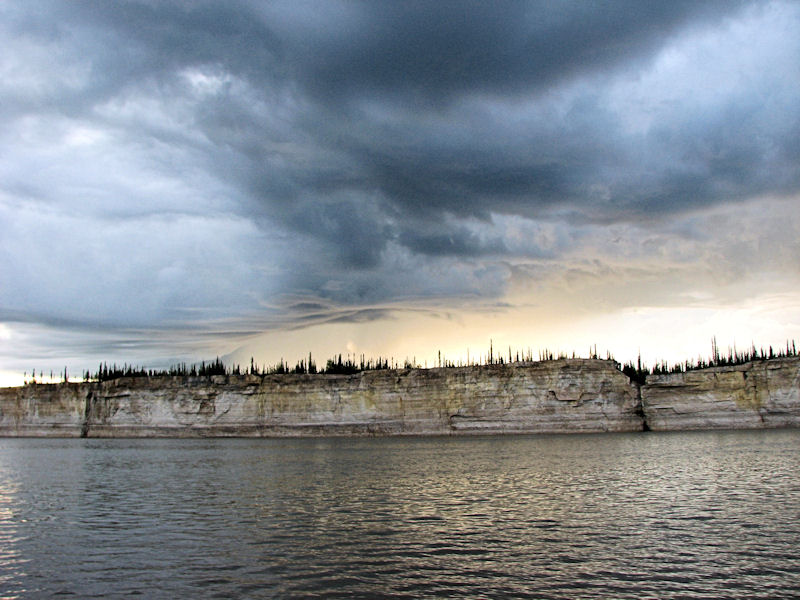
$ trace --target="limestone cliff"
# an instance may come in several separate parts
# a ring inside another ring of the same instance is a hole
[[[36,437],[43,436],[80,436],[85,420],[87,386],[82,384],[62,384],[60,385],[31,385],[14,388],[0,388],[0,435],[7,436],[23,435]]]
[[[564,359],[544,362],[457,368],[372,371],[351,375],[299,375],[125,378],[103,383],[36,385],[0,390],[0,435],[11,436],[77,435],[98,436],[241,436],[512,433],[637,431],[643,428],[638,390],[609,360]]]
[[[800,426],[800,356],[651,377],[640,390],[609,361],[578,359],[459,368],[370,371],[354,375],[295,375],[126,378],[100,383],[40,385],[0,389],[0,436],[247,436],[520,433],[550,433],[653,430],[728,429]]]
[[[641,391],[643,408],[648,428],[656,430],[727,429],[793,427],[800,426],[800,357],[794,357],[757,361],[735,366],[713,368],[667,375],[649,376]]]

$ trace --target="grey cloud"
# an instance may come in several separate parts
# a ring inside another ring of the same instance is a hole
[[[302,54],[304,81],[320,95],[399,94],[413,101],[423,98],[434,107],[459,94],[487,93],[491,94],[528,93],[575,73],[614,66],[635,56],[652,52],[678,27],[693,19],[715,19],[736,9],[736,4],[679,2],[648,4],[637,2],[592,3],[506,2],[488,4],[479,2],[373,2],[360,5],[352,23],[305,45],[306,52]]]
[[[791,195],[800,191],[799,7],[791,3],[690,2],[530,3],[370,2],[280,3],[238,2],[155,3],[131,2],[9,2],[0,7],[5,82],[0,82],[0,214],[3,226],[0,307],[5,319],[68,326],[191,326],[227,315],[265,328],[330,319],[383,318],[387,302],[465,298],[481,302],[501,299],[513,279],[511,263],[532,259],[555,264],[593,240],[581,228],[636,225],[672,239],[668,224],[690,213],[766,195]],[[311,298],[292,307],[275,304],[281,295]],[[44,236],[60,248],[56,257],[37,240]],[[728,52],[713,50],[718,39]]]
[[[431,256],[451,256],[472,257],[491,254],[503,254],[508,251],[501,239],[493,239],[486,243],[482,242],[476,234],[464,229],[454,229],[449,231],[443,227],[444,231],[433,233],[421,232],[415,229],[408,229],[401,232],[397,239],[399,243],[415,253]]]
[[[456,2],[274,3],[270,6],[248,2],[168,4],[129,1],[113,3],[36,3],[14,21],[17,28],[41,39],[65,42],[77,37],[75,50],[91,50],[94,81],[130,81],[157,76],[188,64],[215,64],[253,81],[295,80],[325,98],[375,93],[435,97],[483,92],[505,94],[511,91],[530,92],[571,74],[619,65],[653,52],[680,27],[691,22],[714,22],[738,10],[740,2],[676,2],[653,4],[623,1],[602,4],[533,2],[469,3]]]
[[[311,301],[303,301],[291,304],[286,307],[288,310],[301,313],[325,311],[331,308],[330,305],[323,303]]]
[[[384,309],[361,309],[334,316],[326,320],[327,323],[360,323],[378,320],[385,320],[393,317],[396,311]]]
[[[659,164],[626,163],[641,142],[619,135],[619,124],[601,103],[601,96],[572,98],[573,110],[556,123],[535,117],[513,132],[500,122],[475,123],[481,116],[455,102],[460,98],[506,96],[537,98],[567,78],[590,72],[602,89],[604,69],[638,68],[687,23],[719,24],[724,17],[739,14],[738,5],[729,3],[592,4],[458,4],[436,3],[331,5],[323,9],[336,14],[329,30],[307,30],[306,14],[280,5],[281,19],[246,3],[155,6],[131,2],[119,5],[81,4],[77,10],[53,9],[63,20],[54,37],[68,39],[71,31],[80,40],[72,55],[89,46],[92,82],[80,92],[95,104],[153,77],[165,87],[184,68],[209,66],[242,78],[265,105],[260,112],[230,92],[197,106],[194,124],[213,141],[208,164],[238,164],[218,175],[240,185],[275,219],[287,203],[296,203],[308,192],[339,194],[378,192],[388,204],[380,210],[465,213],[486,216],[492,211],[536,216],[552,205],[573,204],[592,218],[612,220],[672,208],[692,191],[693,202],[709,203],[766,189],[795,189],[798,175],[786,166],[760,180],[756,177],[763,149],[746,136],[735,161],[698,159],[702,172],[673,167],[675,159],[690,154],[696,138],[715,134],[683,122],[676,133],[665,123],[672,135]],[[613,203],[597,206],[585,191],[585,181],[598,181],[614,192]],[[387,123],[378,123],[357,108],[363,98],[384,107]],[[449,99],[447,108],[415,104],[405,97],[407,92]],[[276,105],[275,90],[292,90],[297,106]],[[790,145],[794,132],[771,131],[769,144]],[[264,122],[271,109],[285,112],[282,125]],[[283,224],[303,230],[306,221],[290,216]],[[358,266],[362,253],[338,249]],[[738,121],[734,111],[719,124],[726,128]],[[103,31],[93,48],[89,33]],[[363,240],[373,251],[381,245],[376,240]],[[323,238],[331,228],[319,227]],[[411,108],[413,118],[400,116]]]
[[[282,21],[247,4],[155,8],[132,2],[120,9],[85,7],[81,18],[112,30],[129,50],[105,60],[118,61],[92,70],[118,77],[117,86],[131,85],[141,76],[161,73],[167,79],[186,66],[213,65],[244,79],[271,109],[288,110],[286,128],[278,132],[234,96],[226,95],[224,104],[205,106],[196,124],[213,139],[235,149],[234,162],[246,158],[249,179],[259,181],[254,202],[263,204],[270,218],[279,218],[286,204],[300,202],[309,190],[328,194],[379,193],[386,205],[379,209],[439,214],[445,212],[487,216],[490,211],[538,216],[554,205],[573,205],[591,219],[610,220],[647,215],[692,205],[712,203],[768,190],[797,188],[797,173],[786,160],[775,161],[767,174],[762,167],[766,147],[791,145],[795,131],[762,130],[762,116],[740,105],[747,97],[717,103],[721,114],[683,114],[680,121],[656,126],[646,142],[662,152],[653,165],[635,156],[641,141],[619,134],[619,117],[603,106],[603,69],[639,68],[685,24],[724,24],[723,17],[739,15],[739,5],[684,3],[610,5],[564,4],[449,5],[437,3],[333,5],[330,31],[308,31],[301,15],[283,7]],[[455,100],[485,95],[536,98],[568,78],[587,73],[600,85],[595,94],[572,97],[573,108],[556,123],[536,117],[512,132],[501,121],[476,123],[478,116]],[[283,224],[301,231],[347,239],[344,222],[331,228],[290,215]],[[374,266],[362,256],[374,256],[380,241],[355,237],[368,253],[340,248],[335,252],[356,266]],[[600,182],[613,192],[612,202],[598,204],[585,193],[586,181]],[[728,156],[692,155],[698,139],[722,143]],[[384,107],[387,122],[379,123],[357,108],[363,99]],[[297,107],[275,106],[274,89],[295,89]],[[798,118],[787,101],[777,107],[776,122]],[[421,95],[449,99],[446,107],[413,103]],[[116,65],[141,62],[141,69],[116,69]],[[742,133],[737,140],[729,140],[733,123]]]
[[[341,202],[320,201],[316,202],[300,202],[293,206],[286,222],[294,229],[309,235],[317,242],[335,250],[332,256],[319,256],[321,260],[332,259],[348,267],[360,268],[373,267],[380,263],[381,254],[387,241],[387,227],[380,223],[381,218],[369,207],[345,200]]]

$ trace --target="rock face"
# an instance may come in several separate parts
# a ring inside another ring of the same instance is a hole
[[[61,385],[32,385],[14,388],[0,388],[0,435],[9,436],[30,436],[34,437],[63,436],[67,437],[80,435],[85,421],[86,401],[86,386],[82,384],[63,384]]]
[[[643,410],[648,427],[653,430],[738,429],[792,427],[800,426],[800,356],[752,362],[730,367],[719,367],[689,372],[648,377],[646,385],[641,388]]]
[[[639,390],[611,361],[579,359],[458,368],[372,371],[353,375],[300,375],[124,378],[102,383],[31,385],[19,388],[0,388],[0,436],[56,436],[135,437],[462,434],[493,433],[553,433],[619,431],[800,427],[800,356],[651,377]]]
[[[515,433],[637,431],[644,428],[638,390],[609,360],[563,359],[543,362],[456,368],[373,371],[352,375],[302,375],[128,378],[101,383],[38,385],[0,390],[0,435],[120,437],[127,436],[250,436]]]

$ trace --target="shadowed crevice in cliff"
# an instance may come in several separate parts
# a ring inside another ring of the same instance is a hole
[[[90,387],[86,395],[84,413],[83,424],[82,422],[80,437],[84,438],[88,437],[89,432],[92,402],[94,398],[94,391]]]
[[[643,401],[642,388],[643,386],[635,382],[632,382],[632,385],[634,385],[636,390],[636,395],[637,399],[636,410],[637,415],[641,418],[642,424],[642,431],[645,432],[651,431],[651,429],[647,419],[647,415],[644,409]]]

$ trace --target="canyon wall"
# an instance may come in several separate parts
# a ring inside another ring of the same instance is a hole
[[[369,371],[353,375],[293,375],[127,378],[101,383],[42,385],[0,389],[0,436],[83,436],[96,437],[153,436],[253,436],[516,433],[637,431],[643,428],[638,390],[609,360],[565,359],[552,361],[456,368]]]
[[[683,373],[648,376],[646,385],[641,388],[643,410],[648,428],[655,430],[738,429],[792,427],[800,427],[800,356],[750,362],[734,366],[711,368]]]

